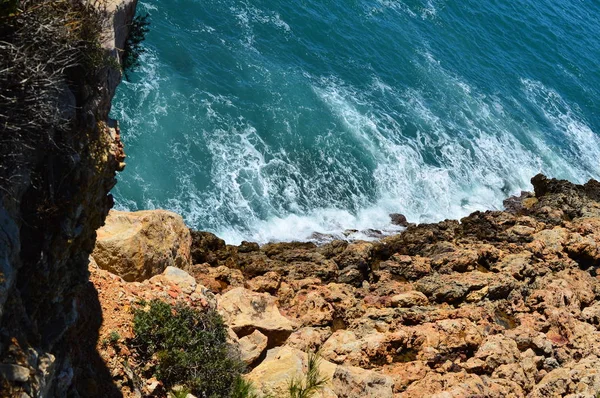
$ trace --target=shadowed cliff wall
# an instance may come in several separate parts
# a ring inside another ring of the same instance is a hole
[[[121,79],[121,71],[118,64],[135,11],[137,0],[108,1],[101,46],[109,55],[101,66],[91,74],[84,70],[86,59],[79,59],[79,66],[58,73],[59,79],[64,79],[57,101],[66,127],[44,131],[44,140],[33,141],[36,145],[23,145],[8,149],[6,141],[9,130],[2,125],[2,188],[0,192],[0,396],[40,397],[53,396],[109,396],[117,394],[109,385],[102,385],[106,371],[95,351],[95,343],[101,320],[101,314],[96,291],[89,283],[88,258],[94,246],[97,228],[101,226],[114,201],[109,192],[116,182],[115,174],[124,167],[124,156],[116,122],[108,118],[111,100]],[[10,163],[13,155],[20,158],[20,163]]]

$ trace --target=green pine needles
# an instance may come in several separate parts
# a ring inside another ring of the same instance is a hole
[[[321,359],[318,353],[312,353],[308,352],[308,358],[307,371],[303,378],[301,377],[293,377],[289,383],[289,394],[290,398],[309,398],[324,388],[329,379],[326,377],[321,376],[319,369]]]
[[[236,379],[231,396],[231,398],[258,398],[260,397],[257,393],[255,388],[252,382],[246,380],[240,376]]]

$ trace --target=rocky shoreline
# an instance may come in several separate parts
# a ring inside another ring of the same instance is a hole
[[[476,212],[460,220],[448,220],[433,224],[410,225],[401,233],[372,242],[335,240],[320,246],[310,242],[228,245],[210,233],[186,230],[181,217],[165,211],[126,213],[112,211],[100,232],[90,267],[91,281],[97,289],[104,316],[97,348],[124,396],[160,396],[160,383],[155,379],[138,379],[135,356],[124,343],[131,335],[131,306],[139,299],[159,298],[169,302],[183,301],[197,308],[217,308],[230,329],[230,339],[239,349],[250,370],[246,376],[262,393],[281,396],[290,378],[306,366],[306,351],[318,351],[323,359],[320,370],[330,381],[318,397],[592,397],[600,391],[600,281],[595,271],[600,262],[600,183],[592,180],[581,186],[539,175],[531,179],[535,192],[507,199],[504,211]],[[113,333],[120,337],[118,343],[107,346],[102,344]]]

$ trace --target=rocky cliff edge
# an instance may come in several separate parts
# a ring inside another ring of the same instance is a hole
[[[132,258],[129,251],[100,243],[93,254],[105,265],[92,265],[92,279],[107,317],[100,334],[105,340],[115,331],[120,338],[114,345],[97,346],[125,396],[160,394],[160,381],[136,376],[136,369],[148,365],[136,362],[137,353],[125,344],[132,335],[130,307],[138,300],[157,298],[171,302],[182,301],[199,308],[217,308],[229,326],[231,343],[237,345],[250,370],[246,376],[264,395],[286,396],[289,379],[306,370],[306,351],[319,351],[323,359],[320,372],[330,380],[318,397],[596,397],[600,389],[600,281],[597,271],[600,261],[600,183],[592,180],[581,186],[539,175],[532,179],[535,192],[505,200],[505,211],[476,212],[458,221],[448,220],[433,224],[412,225],[401,233],[376,242],[334,241],[320,246],[298,242],[259,245],[245,241],[239,246],[227,245],[212,234],[170,226],[182,222],[180,216],[160,214],[144,213],[144,223],[133,212],[128,222],[124,213],[115,214],[113,230],[122,233],[127,223],[139,232],[152,223],[168,226],[161,232],[178,245],[160,255],[171,257],[169,268],[163,257],[148,256]],[[122,263],[114,250],[128,257],[130,283],[103,269],[110,263]],[[139,242],[146,234],[140,233],[141,239],[127,240],[150,250],[154,247],[162,248],[163,243]],[[150,270],[156,275],[146,280]],[[105,247],[114,253],[107,257]]]
[[[24,160],[19,169],[8,170],[11,182],[0,189],[0,396],[20,397],[75,396],[89,396],[89,379],[110,379],[108,371],[94,350],[99,327],[102,319],[97,294],[89,282],[88,257],[94,246],[97,228],[101,226],[113,203],[109,192],[116,182],[114,173],[124,167],[124,156],[116,123],[108,118],[112,97],[121,78],[121,71],[116,62],[110,62],[91,77],[73,74],[61,94],[59,107],[64,111],[65,124],[71,127],[59,131],[45,131],[52,144],[45,147],[23,148]],[[119,60],[136,7],[136,0],[112,0],[107,5],[108,16],[103,45],[113,60]]]

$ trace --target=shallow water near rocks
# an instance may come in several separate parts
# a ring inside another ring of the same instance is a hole
[[[182,214],[190,227],[214,232],[228,242],[309,239],[313,232],[341,237],[346,229],[394,231],[388,214],[403,213],[411,223],[461,217],[475,210],[501,208],[504,197],[530,189],[529,179],[538,172],[576,182],[600,177],[600,93],[600,70],[600,3],[592,1],[569,2],[548,0],[501,2],[423,0],[281,1],[143,0],[138,12],[149,13],[151,25],[140,69],[118,88],[111,116],[120,120],[128,157],[127,166],[113,192],[119,209],[167,208]]]

